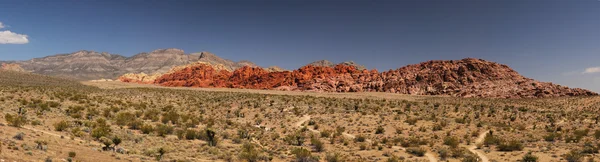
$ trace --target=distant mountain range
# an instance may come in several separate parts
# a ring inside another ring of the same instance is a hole
[[[147,53],[142,53],[129,57],[119,55],[89,51],[80,51],[69,54],[62,54],[33,59],[25,61],[1,62],[0,69],[16,71],[26,71],[40,74],[64,77],[80,80],[115,79],[125,82],[131,82],[147,84],[157,84],[165,86],[210,87],[290,90],[295,91],[343,92],[383,92],[422,95],[446,95],[462,97],[509,98],[530,98],[572,96],[589,96],[598,94],[587,90],[576,88],[570,88],[550,83],[538,81],[524,77],[506,65],[479,59],[469,58],[458,60],[451,60],[429,61],[403,67],[393,70],[382,72],[367,69],[363,66],[351,61],[335,64],[326,60],[315,61],[296,70],[290,71],[274,66],[266,68],[259,67],[250,61],[242,61],[236,62],[221,58],[209,52],[204,52],[187,54],[181,49],[160,49]]]
[[[15,68],[18,66],[26,71],[46,75],[57,76],[79,80],[110,79],[115,79],[127,73],[143,73],[150,74],[159,73],[159,74],[167,72],[174,67],[189,64],[200,61],[224,65],[226,69],[231,71],[244,66],[256,67],[254,63],[247,61],[242,61],[236,62],[221,58],[209,52],[205,52],[186,54],[183,50],[177,49],[160,49],[147,53],[143,53],[137,54],[131,57],[125,57],[120,55],[83,50],[68,54],[61,54],[23,61],[3,61],[6,67]]]

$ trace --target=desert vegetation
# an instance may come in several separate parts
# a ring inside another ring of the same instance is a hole
[[[48,160],[92,161],[100,159],[105,161],[339,161],[479,161],[486,159],[493,161],[580,161],[598,159],[600,128],[598,124],[600,117],[600,97],[571,97],[536,99],[492,99],[425,96],[399,98],[360,98],[318,97],[310,95],[278,95],[247,92],[207,91],[188,89],[149,88],[145,87],[106,89],[84,85],[73,81],[37,75],[2,71],[0,77],[1,124],[0,137],[0,158],[8,160],[41,161]]]

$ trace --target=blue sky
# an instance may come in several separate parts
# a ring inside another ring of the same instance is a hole
[[[297,1],[231,1],[187,0],[167,1],[92,1],[44,1],[28,0],[24,1],[0,1],[0,60],[22,60],[49,55],[84,50],[90,50],[113,53],[128,56],[161,48],[179,48],[189,52],[210,51],[222,57],[234,60],[250,60],[262,66],[276,65],[289,69],[294,69],[316,60],[325,59],[337,62],[352,60],[371,68],[376,68],[381,71],[430,60],[461,59],[467,57],[480,58],[509,65],[527,77],[574,87],[580,87],[600,92],[600,67],[600,52],[600,0],[412,0],[380,1],[376,0],[362,1],[355,0],[315,1],[311,0]]]

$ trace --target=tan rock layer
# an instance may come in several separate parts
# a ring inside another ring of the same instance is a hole
[[[0,70],[16,71],[19,72],[25,72],[27,71],[23,69],[19,64],[11,63],[2,63],[0,67]]]

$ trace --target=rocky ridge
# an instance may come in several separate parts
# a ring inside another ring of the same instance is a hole
[[[242,61],[236,62],[221,58],[208,52],[186,54],[183,50],[171,48],[169,49],[160,49],[147,53],[140,53],[130,57],[121,56],[121,55],[88,51],[83,50],[68,54],[61,54],[23,61],[14,61],[13,63],[18,65],[27,71],[40,74],[69,78],[79,80],[115,79],[126,74],[139,74],[143,73],[149,76],[157,75],[161,75],[178,66],[187,65],[200,61],[224,65],[226,69],[233,71],[235,69],[245,66],[257,66],[253,63],[248,61]]]
[[[479,59],[468,58],[460,60],[440,61],[430,61],[406,66],[401,68],[380,73],[376,70],[359,70],[356,66],[343,63],[332,66],[317,66],[310,64],[293,71],[270,72],[262,68],[246,66],[235,70],[233,72],[222,69],[216,69],[207,64],[189,66],[164,75],[156,79],[153,83],[166,86],[244,88],[255,89],[271,89],[297,91],[335,92],[385,92],[418,95],[445,95],[463,97],[510,98],[531,98],[573,96],[585,96],[598,95],[593,92],[576,88],[570,88],[550,83],[540,82],[522,76],[508,66]]]

